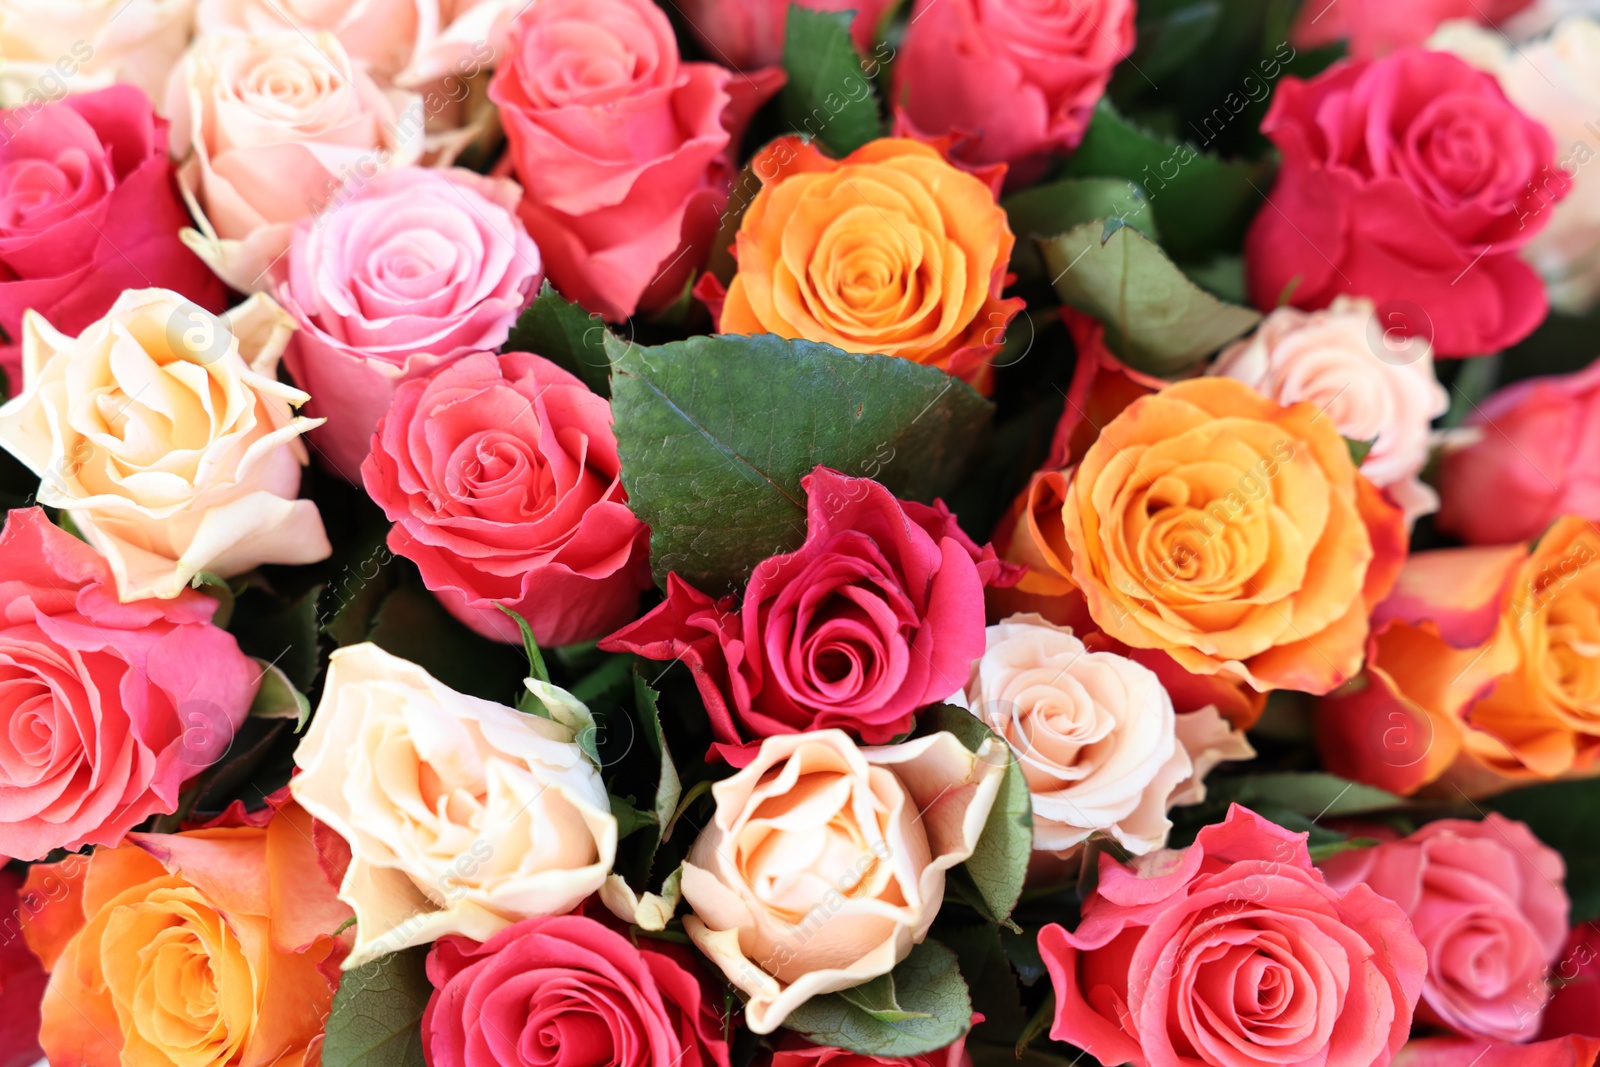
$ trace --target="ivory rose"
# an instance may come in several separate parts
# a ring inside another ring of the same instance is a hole
[[[540,254],[514,213],[521,189],[508,180],[486,178],[462,169],[430,170],[409,167],[379,173],[332,212],[296,223],[288,254],[270,271],[280,301],[299,327],[284,358],[291,375],[313,398],[306,411],[324,421],[312,435],[318,458],[348,480],[357,482],[375,430],[398,385],[472,352],[498,350],[542,275]]]
[[[998,791],[1010,755],[991,737],[973,754],[951,733],[938,733],[896,745],[860,748],[842,731],[830,729],[768,738],[746,768],[712,787],[716,814],[694,843],[682,868],[682,893],[694,913],[684,918],[685,930],[696,945],[745,996],[745,1021],[756,1034],[772,1033],[792,1011],[813,996],[848,988],[887,973],[925,938],[944,898],[946,871],[971,856]]]
[[[1337,297],[1328,309],[1309,313],[1285,306],[1269,314],[1253,335],[1224,349],[1206,373],[1239,380],[1282,405],[1309,402],[1325,413],[1345,439],[1371,444],[1359,470],[1378,488],[1388,490],[1410,521],[1438,509],[1439,496],[1419,478],[1430,456],[1431,422],[1449,409],[1449,397],[1435,377],[1430,344],[1425,336],[1398,335],[1377,315],[1371,300]]]
[[[1304,833],[1291,833],[1234,804],[1224,822],[1204,827],[1190,848],[1138,857],[1127,866],[1102,853],[1097,886],[1083,904],[1081,921],[1072,933],[1053,923],[1039,934],[1039,947],[1056,994],[1052,1038],[1080,1047],[1105,1066],[1172,1067],[1195,1063],[1218,1067],[1255,1067],[1263,1062],[1294,1067],[1385,1067],[1407,1039],[1429,961],[1401,907],[1361,884],[1342,892],[1327,884],[1311,862]]]
[[[307,395],[276,381],[277,363],[294,325],[272,300],[258,296],[216,318],[172,291],[125,291],[105,316],[73,339],[32,313],[25,318],[23,343],[24,391],[0,408],[0,444],[41,477],[38,502],[68,511],[81,532],[110,562],[122,600],[177,596],[201,570],[231,577],[264,563],[303,564],[325,559],[331,550],[315,503],[296,497],[307,452],[298,438],[316,423],[293,414]]]
[[[0,55],[6,60],[0,71],[0,107],[34,107],[40,98],[54,100],[65,94],[99,90],[119,82],[136,86],[148,97],[159,101],[168,75],[188,42],[195,0],[0,0]]]
[[[1153,671],[1116,653],[1090,650],[1068,628],[1055,626],[1036,615],[1015,615],[987,629],[987,650],[973,665],[970,683],[950,702],[966,707],[1015,750],[1032,795],[1033,848],[1067,858],[1098,833],[1138,856],[1164,846],[1171,826],[1166,813],[1175,804],[1204,800],[1203,776],[1222,759],[1247,759],[1255,754],[1241,732],[1233,732],[1212,706],[1178,717],[1170,697]]]
[[[385,168],[416,163],[424,149],[422,101],[412,93],[382,90],[333,35],[290,29],[255,36],[233,33],[201,37],[173,73],[166,95],[173,156],[181,161],[179,180],[199,230],[185,230],[184,241],[232,288],[249,294],[270,287],[269,271],[288,247],[294,222],[320,213],[349,186],[358,186]]]
[[[614,859],[618,828],[597,769],[574,740],[586,710],[564,691],[533,679],[528,684],[557,718],[549,719],[455,692],[418,667],[367,643],[339,648],[330,658],[322,700],[294,755],[301,772],[289,783],[295,799],[348,843],[352,855],[338,895],[355,910],[356,938],[346,968],[453,932],[482,941],[522,918],[567,913],[602,885]]]

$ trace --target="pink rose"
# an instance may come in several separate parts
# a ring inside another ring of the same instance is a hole
[[[615,321],[641,310],[656,311],[678,299],[709,250],[736,173],[735,149],[750,116],[782,83],[778,72],[738,75],[709,63],[681,63],[673,30],[664,12],[650,0],[542,0],[521,14],[512,28],[509,58],[497,69],[488,94],[499,107],[509,144],[508,160],[525,190],[521,214],[544,256],[552,280],[565,296]]]
[[[1102,853],[1097,886],[1086,901],[1075,933],[1053,923],[1041,931],[1038,943],[1056,993],[1056,1014],[1050,1037],[1079,1046],[1108,1067],[1125,1063],[1145,1067],[1205,1064],[1215,1067],[1384,1067],[1406,1041],[1428,960],[1400,906],[1360,884],[1343,893],[1328,885],[1311,863],[1304,833],[1292,833],[1235,804],[1223,823],[1205,827],[1188,849],[1154,853],[1124,865]]]
[[[974,138],[957,149],[968,162],[1024,164],[1024,177],[1042,168],[1044,155],[1077,147],[1115,66],[1134,49],[1135,2],[1125,0],[918,0],[896,68],[895,100],[915,127],[929,134],[966,133]]]
[[[542,273],[539,252],[513,213],[521,192],[514,183],[457,169],[435,171],[408,167],[380,173],[335,210],[297,223],[288,256],[280,262],[278,297],[300,326],[284,359],[293,377],[312,397],[307,413],[328,420],[311,435],[319,457],[348,480],[359,481],[359,466],[368,453],[373,432],[399,384],[472,352],[498,350]]]
[[[0,358],[11,396],[21,391],[20,353],[23,311],[37,310],[61,330],[75,335],[106,313],[123,289],[155,286],[173,289],[214,313],[224,307],[223,287],[177,237],[189,217],[178,196],[166,150],[167,123],[155,115],[145,94],[130,86],[118,86],[37,107],[0,112],[0,288],[0,327],[6,335]]]
[[[683,0],[680,7],[690,29],[706,48],[710,58],[739,70],[774,66],[782,62],[789,0]],[[857,50],[864,54],[871,52],[878,29],[894,4],[893,0],[794,0],[797,6],[819,11],[855,13],[849,29]]]
[[[1440,462],[1438,482],[1442,499],[1437,525],[1473,544],[1499,544],[1533,539],[1563,514],[1600,521],[1600,368],[1598,362],[1577,373],[1523,380],[1494,393],[1470,414],[1465,424],[1470,435],[1465,443],[1448,444]]]
[[[620,1067],[729,1067],[728,1045],[724,1038],[723,999],[701,983],[693,953],[667,942],[629,939],[590,917],[569,915],[526,920],[503,930],[481,944],[453,934],[440,938],[428,956],[427,974],[435,989],[422,1018],[422,1042],[429,1067],[499,1067],[536,1062],[568,1064],[611,1064]]]
[[[361,473],[367,490],[395,525],[388,536],[389,549],[417,563],[425,583],[455,617],[489,639],[520,642],[518,627],[496,605],[504,605],[525,617],[541,645],[560,645],[596,638],[633,616],[640,592],[647,587],[647,529],[627,507],[608,402],[565,371],[538,355],[476,353],[401,387],[380,423]]]
[[[1430,966],[1417,1017],[1468,1036],[1507,1041],[1527,1041],[1539,1031],[1541,1013],[1549,996],[1547,970],[1557,957],[1567,934],[1568,900],[1562,886],[1565,868],[1560,855],[1537,840],[1526,825],[1492,813],[1482,822],[1452,819],[1433,821],[1406,838],[1336,855],[1321,864],[1329,883],[1343,892],[1361,883],[1405,909],[1428,956]]]
[[[1588,1037],[1570,1036],[1523,1045],[1453,1037],[1422,1038],[1408,1042],[1394,1061],[1394,1067],[1594,1067],[1600,1052],[1600,1040]]]
[[[1573,928],[1552,972],[1553,993],[1544,1013],[1539,1037],[1547,1039],[1576,1034],[1600,1038],[1600,923],[1591,921]]]
[[[0,731],[0,853],[26,859],[42,858],[54,849],[116,844],[130,829],[152,815],[175,811],[181,784],[225,753],[253,698],[259,671],[230,635],[209,623],[218,602],[190,590],[173,599],[119,603],[110,568],[89,546],[56,527],[37,506],[8,513],[0,543],[0,705],[5,721]]]
[[[1370,59],[1404,47],[1421,45],[1442,22],[1464,18],[1490,25],[1500,23],[1529,5],[1530,0],[1338,0],[1337,4],[1325,1],[1304,4],[1290,36],[1296,48],[1312,49],[1347,41],[1350,56]]]
[[[715,600],[670,574],[666,602],[600,643],[606,651],[629,651],[654,660],[682,659],[691,669],[711,719],[715,754],[741,767],[753,758],[762,737],[839,727],[867,744],[883,744],[910,729],[916,710],[954,695],[966,684],[971,663],[985,652],[983,587],[1011,580],[1014,569],[998,561],[992,548],[975,545],[941,501],[932,506],[898,500],[879,483],[819,467],[801,481],[808,496],[807,539],[802,547],[757,565],[741,600]]]
[[[48,977],[39,959],[30,949],[23,935],[21,920],[24,913],[24,903],[19,894],[25,880],[16,870],[0,870],[0,941],[0,1067],[29,1067],[38,1062],[43,1054],[38,1041],[41,1016],[40,1007]]]

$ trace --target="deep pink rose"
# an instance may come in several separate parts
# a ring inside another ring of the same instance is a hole
[[[310,434],[316,457],[348,479],[356,482],[373,433],[397,386],[471,352],[498,350],[541,276],[540,253],[514,213],[521,194],[515,183],[458,169],[438,170],[409,167],[379,172],[334,210],[300,221],[276,277],[278,298],[299,325],[284,359],[293,378],[312,398],[305,413],[328,420]]]
[[[501,931],[482,944],[457,935],[441,937],[427,957],[427,974],[435,989],[422,1018],[422,1039],[428,1067],[580,1067],[598,1063],[623,1067],[729,1067],[721,995],[713,996],[696,974],[694,953],[671,943],[642,939],[636,944],[599,921],[579,915],[528,919]]]
[[[971,1067],[972,1061],[965,1049],[966,1035],[945,1048],[924,1055],[911,1057],[886,1057],[860,1053],[840,1048],[813,1044],[794,1032],[784,1032],[771,1056],[768,1067]],[[983,1015],[974,1015],[973,1024],[982,1021]]]
[[[1553,995],[1545,1010],[1539,1037],[1547,1039],[1574,1034],[1600,1038],[1600,923],[1591,921],[1573,928],[1552,970]]]
[[[119,85],[44,105],[0,111],[0,327],[5,333],[0,359],[13,395],[21,389],[19,345],[23,312],[32,308],[59,330],[74,337],[105,314],[124,289],[166,288],[177,291],[213,313],[224,308],[224,287],[177,236],[190,219],[180,199],[167,152],[167,121],[156,116],[145,93],[128,85]]]
[[[1467,19],[1491,25],[1502,22],[1529,5],[1531,0],[1325,0],[1303,4],[1290,37],[1296,48],[1316,48],[1347,41],[1349,54],[1359,58],[1374,58],[1403,47],[1421,45],[1446,20]]]
[[[40,961],[30,949],[24,938],[21,922],[24,906],[19,894],[25,879],[16,870],[0,870],[0,1067],[31,1067],[44,1056],[38,1041],[41,1017],[40,1007],[48,977]]]
[[[895,102],[917,130],[925,134],[966,133],[973,138],[958,145],[957,154],[970,163],[1018,163],[1024,179],[1040,169],[1046,155],[1077,147],[1115,66],[1134,49],[1135,0],[917,0],[896,68]]]
[[[690,29],[706,48],[709,58],[739,70],[775,66],[782,62],[789,0],[681,0],[679,6]],[[834,12],[854,11],[850,29],[854,45],[863,54],[871,53],[878,28],[894,4],[893,0],[793,0],[797,6],[814,10]]]
[[[119,602],[109,565],[86,544],[51,524],[40,507],[9,511],[0,539],[0,806],[0,854],[37,860],[55,849],[114,844],[148,816],[174,812],[182,783],[225,754],[254,697],[259,671],[229,634],[209,623],[218,601],[187,589],[174,599]]]
[[[498,68],[488,90],[507,133],[510,163],[525,192],[520,213],[543,254],[551,280],[566,297],[616,322],[640,310],[657,311],[677,300],[708,253],[737,170],[734,152],[751,115],[783,82],[777,71],[736,74],[710,63],[680,63],[674,32],[664,12],[651,0],[544,0],[526,7],[512,28],[508,57]]]
[[[1564,865],[1559,853],[1538,841],[1526,825],[1492,813],[1482,822],[1452,819],[1433,821],[1406,838],[1336,855],[1321,864],[1329,883],[1343,892],[1361,883],[1400,905],[1407,913],[1430,961],[1417,1018],[1448,1028],[1462,1035],[1501,1041],[1528,1041],[1539,1031],[1541,1014],[1549,996],[1547,971],[1557,958],[1567,934],[1569,903],[1563,887]]]
[[[963,533],[942,501],[932,506],[898,500],[880,483],[819,467],[801,481],[808,496],[807,538],[801,548],[758,564],[741,599],[715,600],[670,574],[666,602],[599,643],[606,651],[630,651],[654,660],[681,659],[690,667],[711,719],[715,754],[740,767],[753,758],[762,737],[838,727],[867,744],[884,744],[910,728],[915,710],[948,697],[964,687],[971,664],[985,649],[983,588],[1012,580],[1021,572],[998,561],[991,546],[980,548]]]
[[[1394,1060],[1394,1067],[1594,1067],[1600,1052],[1600,1039],[1580,1036],[1570,1036],[1525,1045],[1455,1037],[1434,1037],[1417,1039],[1408,1043]]]
[[[577,378],[542,357],[526,353],[475,353],[398,388],[361,470],[365,488],[395,525],[388,536],[388,548],[416,563],[427,586],[454,616],[487,638],[519,643],[517,625],[495,605],[504,605],[525,617],[541,645],[560,645],[596,638],[633,616],[640,592],[649,585],[646,527],[630,512],[620,480],[620,466],[608,401],[587,389]]]
[[[1500,544],[1533,539],[1563,514],[1600,521],[1600,366],[1598,362],[1576,373],[1523,380],[1498,391],[1472,410],[1464,426],[1478,436],[1468,445],[1446,447],[1439,465],[1438,486],[1442,500],[1437,526],[1473,544]]]
[[[1511,105],[1493,77],[1446,53],[1407,48],[1381,59],[1340,62],[1309,81],[1286,76],[1278,86],[1261,129],[1282,152],[1282,165],[1268,200],[1251,225],[1245,248],[1251,299],[1265,311],[1287,301],[1306,310],[1324,308],[1340,293],[1371,298],[1388,328],[1431,336],[1438,356],[1470,356],[1494,352],[1524,338],[1544,319],[1548,304],[1542,281],[1517,253],[1549,220],[1553,204],[1567,194],[1572,179],[1554,163],[1554,144],[1547,130]]]
[[[1406,1041],[1428,961],[1401,907],[1362,885],[1341,892],[1328,885],[1309,859],[1305,833],[1292,833],[1235,804],[1223,823],[1206,826],[1188,849],[1151,853],[1125,865],[1102,853],[1097,886],[1086,901],[1075,933],[1053,924],[1040,931],[1039,945],[1056,993],[1056,1014],[1050,1037],[1079,1046],[1107,1066],[1160,1067],[1206,1064],[1216,1067],[1384,1067]]]

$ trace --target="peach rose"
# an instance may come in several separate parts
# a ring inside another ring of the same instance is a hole
[[[424,151],[422,102],[415,94],[381,89],[332,34],[287,30],[256,36],[225,34],[199,39],[173,74],[166,93],[173,156],[182,160],[178,179],[199,229],[183,231],[184,240],[232,289],[253,293],[271,285],[267,272],[288,247],[294,222],[323,210],[347,184],[358,186],[382,169],[415,163]]]
[[[1391,333],[1377,315],[1372,301],[1340,296],[1328,309],[1309,313],[1288,306],[1270,313],[1251,337],[1228,346],[1206,372],[1241,381],[1280,404],[1312,403],[1329,417],[1342,437],[1372,444],[1359,469],[1377,487],[1387,489],[1411,522],[1438,509],[1438,495],[1418,477],[1430,456],[1432,420],[1448,411],[1449,397],[1435,377],[1431,348],[1425,337],[1405,337]]]
[[[0,444],[42,478],[38,502],[68,511],[84,537],[110,561],[121,600],[176,597],[201,570],[231,577],[264,563],[303,564],[322,560],[332,552],[315,503],[296,497],[308,454],[298,438],[318,423],[292,413],[308,396],[276,379],[277,366],[293,324],[268,297],[255,297],[217,318],[169,290],[125,291],[105,317],[74,338],[59,333],[33,311],[25,316],[23,337],[24,391],[0,408]]]
[[[1203,776],[1222,759],[1248,759],[1255,754],[1241,732],[1233,731],[1213,706],[1178,717],[1171,698],[1153,671],[1115,652],[1091,651],[1067,627],[1058,627],[1035,615],[1015,615],[987,629],[987,651],[974,663],[970,683],[950,702],[966,707],[1014,749],[1031,791],[1035,849],[1068,858],[1096,833],[1110,838],[1137,856],[1164,847],[1171,825],[1165,814],[1176,804],[1204,800]]]
[[[861,748],[840,729],[768,737],[751,764],[711,788],[717,807],[712,821],[698,837],[682,867],[682,894],[694,912],[683,920],[687,934],[746,997],[746,1022],[756,1034],[770,1033],[811,996],[849,988],[889,972],[926,936],[944,898],[945,871],[971,856],[999,789],[1009,756],[990,738],[973,754],[953,734],[939,733],[895,745]]]
[[[335,991],[325,969],[344,948],[334,935],[350,916],[321,872],[311,841],[312,823],[306,812],[288,804],[261,826],[218,826],[175,834],[135,834],[119,847],[29,868],[22,925],[29,944],[52,972],[42,1007],[41,1043],[51,1063],[99,1067],[299,1067],[317,1064],[323,1026]]]
[[[322,700],[294,756],[301,771],[289,784],[297,801],[348,843],[352,857],[338,892],[357,916],[356,939],[346,968],[454,932],[481,942],[524,917],[567,913],[602,886],[614,858],[618,831],[599,772],[574,741],[588,710],[562,690],[530,678],[528,684],[556,718],[548,719],[452,691],[421,668],[367,643],[337,649],[330,658]]]
[[[120,82],[135,85],[158,102],[168,75],[188,42],[195,0],[0,0],[0,107],[31,107],[43,100],[55,100],[68,93],[94,91]]]
[[[997,201],[1002,167],[979,175],[955,169],[934,146],[906,138],[875,140],[836,162],[798,137],[784,137],[757,154],[751,165],[764,184],[744,214],[734,249],[739,269],[724,297],[709,274],[697,290],[715,313],[721,334],[775,334],[826,343],[851,352],[893,355],[940,367],[986,391],[992,373],[988,362],[1002,345],[1009,320],[1024,306],[1019,298],[1000,299],[1015,238]]]

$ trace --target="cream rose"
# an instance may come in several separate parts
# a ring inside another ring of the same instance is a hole
[[[1381,321],[1370,300],[1338,297],[1328,309],[1308,313],[1288,306],[1272,312],[1250,337],[1226,347],[1206,373],[1238,380],[1285,406],[1304,401],[1323,411],[1344,438],[1372,444],[1359,469],[1376,485],[1387,490],[1411,522],[1438,509],[1438,495],[1418,477],[1427,462],[1432,441],[1431,421],[1448,410],[1449,397],[1435,377],[1431,346],[1425,337],[1395,333],[1394,323]]]
[[[716,811],[682,866],[681,891],[694,913],[683,920],[690,938],[746,996],[746,1020],[752,1032],[768,1034],[809,997],[854,986],[889,972],[925,937],[943,901],[946,871],[973,854],[1010,757],[992,738],[975,754],[946,732],[895,745],[859,748],[842,730],[829,730],[767,737],[751,764],[712,788]]]
[[[331,33],[310,34],[292,29],[255,36],[231,33],[200,38],[173,73],[166,93],[173,155],[182,161],[178,180],[199,229],[183,231],[184,240],[229,286],[247,293],[269,288],[268,270],[287,250],[294,222],[336,205],[381,169],[415,163],[424,151],[422,100],[414,93],[381,89]]]
[[[27,108],[73,93],[92,91],[118,83],[134,84],[159,103],[167,77],[188,42],[196,0],[0,0],[0,108]]]
[[[455,933],[481,941],[522,918],[567,913],[602,886],[615,858],[618,830],[600,774],[574,741],[588,711],[565,691],[531,679],[528,684],[555,716],[549,720],[451,690],[419,667],[367,643],[337,649],[330,658],[322,700],[294,756],[301,771],[289,784],[298,803],[347,841],[353,857],[338,894],[357,914],[356,943],[344,966],[349,969],[382,955]]]
[[[1036,615],[1022,613],[987,628],[987,650],[974,665],[968,687],[949,702],[967,707],[1015,750],[1032,794],[1034,848],[1067,859],[1096,833],[1110,838],[1138,856],[1164,847],[1171,825],[1166,812],[1175,805],[1204,799],[1203,776],[1221,759],[1246,759],[1254,754],[1247,741],[1210,706],[1177,717],[1171,698],[1152,670],[1112,651],[1089,651],[1070,628],[1057,626]]]
[[[229,577],[264,563],[303,564],[325,559],[332,551],[314,502],[296,498],[308,454],[299,437],[320,423],[293,414],[308,395],[276,380],[277,365],[294,325],[272,299],[258,295],[217,319],[176,293],[154,289],[123,292],[107,314],[74,339],[57,331],[36,312],[26,313],[21,337],[24,389],[0,409],[0,444],[41,477],[38,502],[67,511],[86,539],[109,560],[121,600],[176,597],[201,570]]]

